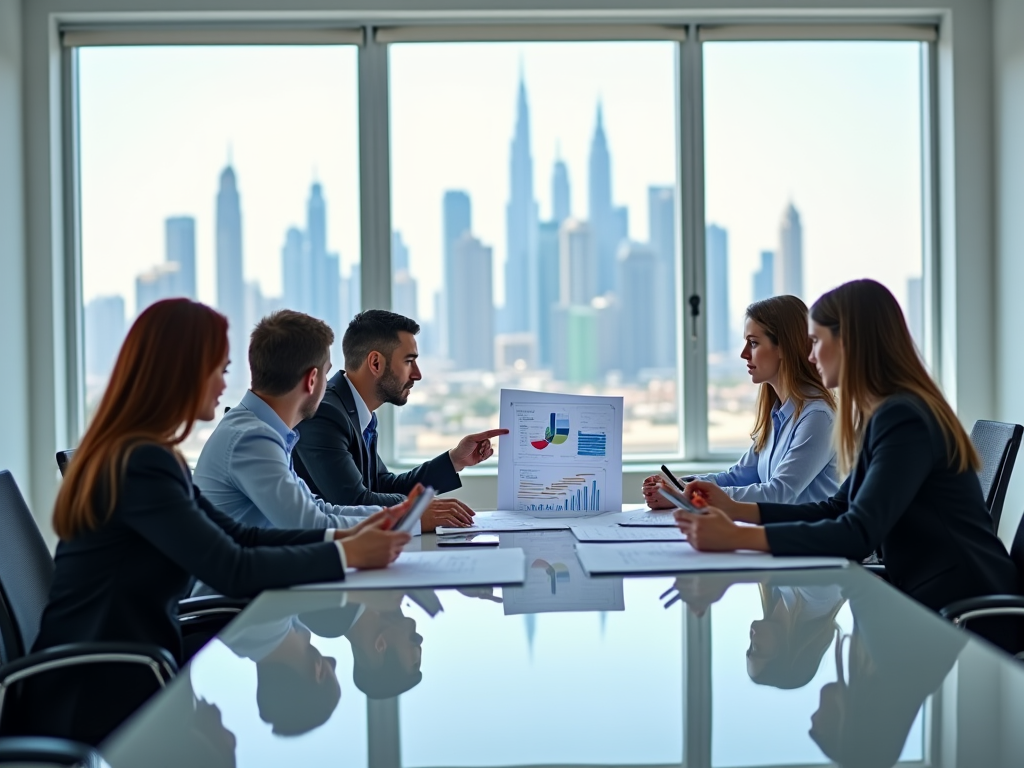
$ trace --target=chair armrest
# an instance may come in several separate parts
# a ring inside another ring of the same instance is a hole
[[[952,621],[955,625],[964,626],[969,620],[1001,616],[1013,616],[1024,619],[1024,597],[1016,595],[991,595],[957,601],[944,608],[939,612],[941,616]]]
[[[218,615],[236,615],[246,608],[250,601],[242,598],[230,598],[218,595],[210,595],[185,598],[179,602],[178,619],[182,623],[201,618]]]
[[[85,642],[62,645],[34,653],[0,667],[0,719],[2,719],[3,703],[7,690],[13,685],[38,674],[64,668],[99,663],[121,663],[141,665],[150,668],[160,687],[165,687],[177,672],[177,662],[167,650],[153,644],[105,642]]]
[[[103,764],[97,751],[90,746],[69,740],[49,737],[19,737],[0,738],[0,765],[16,763],[20,765],[31,764],[60,765],[78,768],[99,768]]]

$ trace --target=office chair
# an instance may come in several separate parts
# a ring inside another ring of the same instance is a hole
[[[940,611],[940,615],[953,622],[957,626],[966,630],[969,620],[998,617],[1016,617],[1024,623],[1024,597],[1017,595],[988,595],[955,602]],[[1010,551],[1010,555],[1024,583],[1024,515],[1018,523]],[[1024,652],[1016,654],[1018,658],[1024,658]]]
[[[16,698],[21,682],[45,671],[93,663],[121,663],[143,665],[151,670],[159,687],[165,686],[177,671],[176,662],[169,652],[157,646],[133,643],[96,642],[67,644],[36,653],[29,653],[37,635],[54,568],[49,552],[11,473],[3,470],[0,474],[0,528],[5,534],[0,540],[0,672],[0,731],[4,723],[4,702],[13,693]]]
[[[104,765],[98,753],[92,747],[73,741],[48,737],[9,737],[0,739],[0,765],[30,766],[34,765],[57,766],[66,766],[70,768],[99,768]]]
[[[970,437],[982,460],[982,468],[979,473],[983,494],[993,522],[994,528],[997,532],[1007,490],[1017,454],[1020,447],[1024,429],[1021,425],[992,421],[979,420],[974,424]]]
[[[51,648],[41,652],[29,654],[38,632],[53,576],[54,564],[43,538],[10,471],[0,471],[0,531],[5,532],[0,538],[0,727],[3,722],[4,697],[19,682],[43,671],[80,664],[118,662],[144,665],[152,671],[158,684],[163,687],[177,671],[176,662],[168,651],[157,646],[133,643],[78,643]],[[214,596],[184,599],[179,604],[179,618],[183,633],[202,632],[211,637],[246,605],[247,601]]]
[[[62,477],[66,474],[66,470],[75,452],[74,448],[56,452],[56,461]]]

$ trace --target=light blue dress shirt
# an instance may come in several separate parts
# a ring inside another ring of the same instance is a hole
[[[840,485],[832,436],[835,414],[823,400],[813,399],[806,402],[798,418],[793,418],[796,406],[790,398],[783,405],[776,404],[772,414],[772,427],[766,447],[758,454],[752,445],[739,461],[726,472],[698,476],[698,479],[714,482],[736,501],[799,504],[823,501],[836,493]]]
[[[289,428],[270,406],[249,390],[238,405],[228,412],[215,429],[201,452],[194,474],[194,483],[216,507],[246,525],[292,529],[331,529],[352,527],[368,515],[382,508],[377,506],[343,506],[331,504],[315,496],[292,468],[291,454],[300,434]]]

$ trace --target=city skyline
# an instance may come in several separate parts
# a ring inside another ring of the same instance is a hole
[[[393,302],[422,322],[421,346],[435,355],[448,347],[445,191],[460,190],[466,198],[472,236],[491,253],[491,305],[505,305],[511,202],[535,205],[534,297],[540,305],[560,298],[561,228],[567,218],[618,227],[613,278],[625,292],[630,272],[649,269],[650,253],[673,252],[668,267],[644,297],[601,296],[559,312],[530,314],[536,333],[504,333],[495,345],[494,376],[462,376],[445,364],[425,359],[425,386],[400,414],[402,440],[413,439],[413,451],[433,451],[433,439],[454,429],[490,426],[492,387],[509,380],[544,388],[555,363],[587,379],[610,366],[605,346],[590,356],[553,348],[558,323],[587,339],[603,338],[609,318],[631,306],[647,317],[654,303],[670,307],[651,328],[657,378],[628,384],[608,376],[598,386],[627,398],[627,419],[637,427],[629,450],[673,447],[679,438],[676,368],[671,363],[689,294],[677,296],[679,231],[677,48],[669,42],[475,43],[388,46]],[[283,295],[282,251],[289,226],[307,231],[310,181],[322,183],[330,243],[351,283],[338,299],[357,307],[361,250],[357,60],[354,48],[241,48],[83,49],[80,53],[83,301],[113,294],[124,296],[125,316],[133,316],[135,279],[165,262],[166,219],[187,214],[195,219],[196,298],[216,304],[216,200],[225,147],[231,146],[241,199],[244,312],[253,317]],[[799,209],[804,300],[852,277],[874,276],[890,286],[907,309],[915,305],[913,279],[920,275],[920,45],[912,43],[777,43],[704,44],[703,119],[706,220],[728,232],[728,317],[735,333],[745,304],[760,294],[754,278],[779,271],[780,219],[790,201]],[[742,367],[730,363],[709,386],[709,434],[716,445],[748,433]],[[520,115],[527,114],[533,189],[513,195],[512,158]],[[709,281],[701,312],[705,321],[714,285]],[[600,200],[606,215],[591,216],[590,200]],[[120,96],[127,88],[139,94],[129,107]],[[602,185],[604,149],[608,151],[608,185]],[[490,316],[503,332],[506,317]]]

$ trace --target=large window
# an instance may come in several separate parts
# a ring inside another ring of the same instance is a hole
[[[123,45],[75,49],[79,142],[81,288],[85,417],[96,405],[127,327],[146,305],[163,296],[190,295],[220,308],[231,319],[233,371],[224,405],[235,403],[248,384],[247,333],[258,318],[279,306],[303,310],[327,320],[336,330],[335,365],[342,364],[340,340],[352,315],[390,293],[390,307],[419,321],[422,380],[382,434],[382,450],[390,463],[414,462],[451,447],[459,436],[496,425],[502,387],[624,397],[624,448],[628,460],[728,460],[749,446],[755,391],[739,358],[745,306],[767,296],[792,292],[808,303],[844,280],[869,277],[887,284],[902,304],[922,353],[931,312],[927,245],[931,127],[926,108],[931,29],[903,27],[859,40],[787,40],[778,26],[756,41],[758,29],[708,27],[615,27],[625,40],[607,40],[606,27],[565,27],[572,41],[557,41],[559,27],[451,28],[428,27],[351,31],[347,45]],[[212,427],[203,425],[185,448],[196,456]]]
[[[248,385],[247,345],[249,328],[265,313],[284,306],[312,313],[338,329],[359,308],[359,205],[355,46],[187,47],[86,47],[77,52],[80,132],[82,291],[86,418],[101,395],[127,328],[146,306],[162,298],[187,295],[215,306],[229,318],[232,363],[223,405],[234,405]],[[201,424],[184,448],[195,459],[213,426]],[[340,361],[340,342],[332,357]]]
[[[740,356],[745,308],[752,302],[779,294],[796,294],[809,305],[822,293],[850,279],[873,278],[889,287],[902,305],[920,346],[922,322],[921,43],[911,42],[714,42],[703,45],[706,230],[705,240],[708,384],[708,443],[711,452],[737,452],[749,446],[756,387],[751,384]]]
[[[399,453],[408,456],[431,456],[450,446],[459,435],[497,424],[498,392],[502,388],[622,395],[625,399],[625,452],[673,454],[680,450],[675,337],[677,293],[676,212],[676,44],[657,42],[406,44],[390,48],[393,252],[393,304],[396,311],[417,316],[426,325],[421,341],[424,378],[399,416]]]

